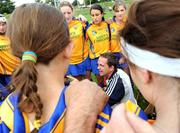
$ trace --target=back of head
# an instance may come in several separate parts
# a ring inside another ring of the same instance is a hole
[[[18,57],[21,58],[25,51],[32,51],[37,54],[37,63],[47,64],[56,56],[63,51],[70,41],[69,37],[69,33],[67,25],[62,13],[53,7],[49,6],[45,4],[39,4],[35,3],[33,4],[29,4],[23,5],[15,9],[10,18],[8,23],[7,34],[11,41],[11,45],[13,54]],[[42,114],[42,109],[43,105],[42,104],[39,96],[37,93],[37,88],[36,84],[37,78],[37,72],[35,66],[36,64],[30,61],[23,61],[14,73],[12,83],[20,95],[20,109],[24,110],[33,111],[36,113],[35,119],[40,119]],[[29,104],[33,104],[33,109],[28,110]],[[22,95],[24,95],[28,98],[22,99]]]
[[[23,52],[27,51],[31,51],[35,52],[38,56],[38,58],[37,62],[46,63],[47,63],[66,47],[69,42],[69,35],[68,28],[62,13],[57,10],[53,7],[49,6],[45,4],[40,4],[34,3],[36,4],[31,4],[23,5],[17,8],[12,14],[10,18],[8,23],[7,34],[9,37],[11,41],[11,45],[13,54],[20,58],[22,57]]]
[[[180,28],[179,30],[180,24],[180,1],[178,0],[141,0],[143,1],[138,1],[134,3],[131,7],[129,11],[128,18],[126,25],[123,31],[122,32],[122,37],[129,43],[142,49],[145,49],[159,54],[166,57],[179,58],[180,56]]]

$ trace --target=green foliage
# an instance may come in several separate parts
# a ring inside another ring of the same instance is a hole
[[[54,0],[45,0],[45,3],[50,5],[54,6],[55,4],[54,5]],[[42,3],[44,3],[44,1],[42,0],[35,0],[35,2]]]
[[[81,8],[76,8],[75,6],[74,15],[77,16],[80,14],[81,14],[87,18],[89,22],[91,22],[90,9],[89,7]],[[99,3],[103,8],[104,9],[105,19],[113,16],[113,12],[110,10],[109,9],[107,5],[110,5],[110,8],[113,4],[113,2],[106,2],[102,3]]]
[[[0,0],[0,14],[6,14],[4,13],[8,14],[12,13],[15,8],[14,2],[13,2],[10,0]]]
[[[105,19],[110,18],[113,16],[113,11],[111,10],[114,3],[114,1],[110,1],[106,0],[106,2],[102,2],[102,0],[101,1],[101,3],[99,3],[103,8],[104,9]],[[89,22],[91,22],[91,18],[89,10],[90,10],[89,6],[82,8],[78,8],[80,7],[75,6],[74,15],[77,16],[80,14],[81,14],[86,17]],[[125,1],[128,7],[130,5],[133,0],[125,0]]]

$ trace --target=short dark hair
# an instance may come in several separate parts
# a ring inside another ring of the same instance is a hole
[[[100,57],[103,57],[107,59],[107,63],[109,67],[114,66],[115,70],[116,69],[118,64],[119,64],[118,59],[112,54],[114,53],[107,52],[102,54],[101,53]]]
[[[90,11],[90,15],[91,13],[91,12],[94,8],[94,10],[98,10],[102,13],[100,14],[104,14],[104,11],[101,5],[97,4],[95,4],[91,6]],[[104,22],[105,19],[103,15],[102,19]]]

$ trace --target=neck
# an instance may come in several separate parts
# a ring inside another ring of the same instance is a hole
[[[43,106],[43,114],[41,119],[42,123],[42,124],[47,122],[50,118],[59,100],[59,98],[64,87],[64,76],[65,72],[64,65],[62,64],[58,65],[58,62],[57,64],[41,65],[40,63],[37,67],[38,74],[37,85],[38,89],[38,93],[40,96]]]
[[[45,66],[47,65],[43,65],[39,64],[37,68],[38,72],[38,78],[37,82],[38,90],[39,94],[44,95],[49,95],[54,94],[52,95],[60,94],[61,89],[64,87],[64,77],[65,71],[64,73],[63,68],[59,67],[57,70],[56,66],[50,67],[52,65]],[[57,92],[55,93],[48,93],[50,92]],[[63,64],[62,65],[63,67]],[[57,93],[58,92],[60,93]]]
[[[172,133],[179,133],[180,131],[180,95],[180,84],[173,82],[175,83],[171,82],[173,83],[169,85],[166,84],[166,87],[164,84],[163,92],[161,89],[161,92],[156,95],[160,95],[158,96],[155,102],[155,106],[157,114],[157,118],[155,123],[154,126],[155,129],[159,131],[157,132]],[[158,87],[157,89],[159,89]]]
[[[120,20],[115,17],[115,19],[116,23],[120,25],[121,24],[123,23],[122,20]]]
[[[113,75],[117,70],[114,70],[112,71],[108,74],[107,74],[106,78],[108,79],[112,77]]]
[[[67,63],[68,62],[63,61],[64,59],[59,58],[57,59],[53,59],[48,65],[38,64],[37,67],[38,75],[40,75],[37,80],[38,92],[40,95],[44,95],[44,94],[49,96],[53,96],[57,94],[60,94],[61,89],[64,87],[64,76],[66,71]],[[52,93],[53,92],[57,92],[56,93]],[[59,61],[60,59],[61,61],[61,62]],[[57,93],[58,91],[60,93]],[[52,92],[50,93],[48,92]]]
[[[95,25],[100,26],[102,21],[101,22],[97,24],[93,23]]]

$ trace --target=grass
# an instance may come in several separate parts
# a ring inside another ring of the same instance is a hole
[[[74,15],[77,16],[80,14],[86,17],[89,23],[90,21],[91,23],[90,8],[88,7],[84,8],[80,8],[76,7],[75,6]],[[105,19],[109,18],[113,16],[113,11],[109,10],[109,7],[112,8],[114,3],[114,1],[110,1],[112,2],[108,2],[98,3],[103,7],[105,15],[105,17],[104,15]],[[131,4],[132,0],[125,0],[125,1],[127,5],[128,8],[130,4]]]

